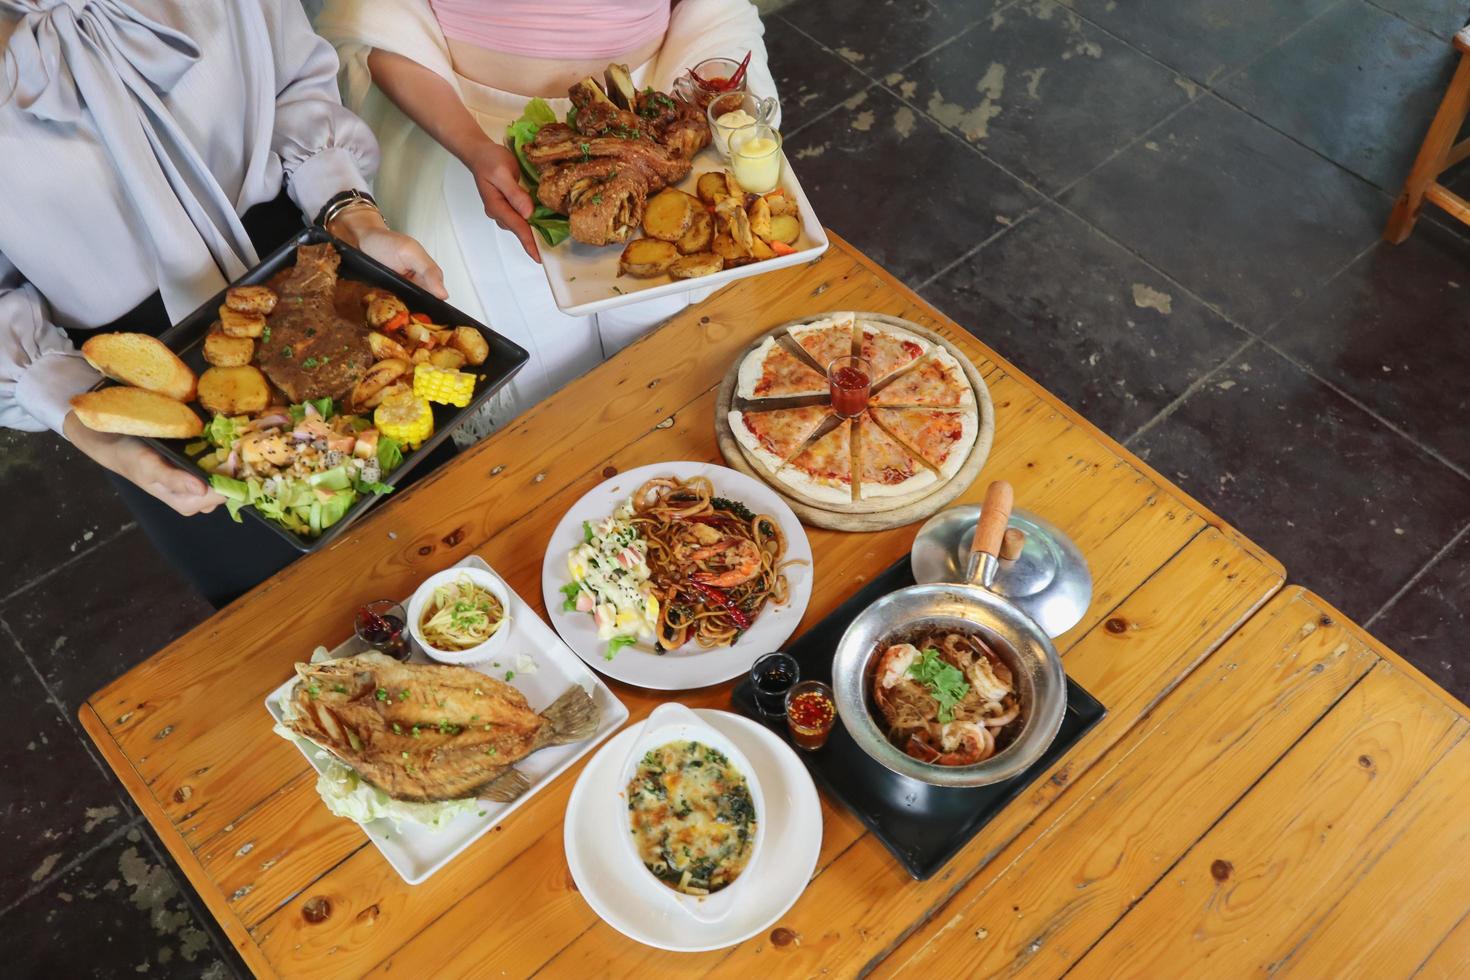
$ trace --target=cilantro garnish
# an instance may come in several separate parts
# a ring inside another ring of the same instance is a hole
[[[920,658],[909,666],[908,673],[927,686],[939,706],[938,719],[942,724],[953,721],[953,710],[970,691],[970,686],[961,671],[941,658],[937,649],[929,648],[923,651]]]

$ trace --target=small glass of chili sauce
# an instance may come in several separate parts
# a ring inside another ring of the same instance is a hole
[[[829,364],[827,373],[833,411],[843,418],[853,418],[861,414],[866,410],[871,388],[871,366],[863,357],[845,356],[834,360]]]
[[[356,634],[359,639],[373,649],[401,661],[409,659],[410,650],[406,633],[406,613],[402,605],[392,600],[383,599],[369,602],[360,607],[357,612],[354,625]]]
[[[810,751],[822,748],[829,737],[836,718],[835,704],[832,689],[822,682],[808,680],[795,685],[786,695],[786,710],[788,726],[793,740],[799,748]]]

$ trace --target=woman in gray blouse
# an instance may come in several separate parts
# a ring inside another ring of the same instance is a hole
[[[260,580],[293,557],[260,527],[228,524],[215,493],[198,477],[171,466],[136,439],[88,431],[70,412],[68,400],[99,380],[74,347],[72,337],[109,325],[156,333],[211,297],[346,190],[366,191],[379,161],[373,133],[339,103],[334,50],[313,33],[297,0],[0,0],[0,312],[0,426],[31,431],[54,430],[115,475],[148,534],[218,604]],[[329,230],[442,297],[439,269],[414,240],[389,230],[373,206],[349,207]],[[230,552],[228,569],[205,552]]]

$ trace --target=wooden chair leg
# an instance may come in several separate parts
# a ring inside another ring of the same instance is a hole
[[[1436,114],[1386,225],[1383,236],[1389,243],[1398,244],[1405,240],[1414,228],[1427,190],[1449,164],[1456,137],[1470,109],[1470,53],[1462,50],[1459,64]]]

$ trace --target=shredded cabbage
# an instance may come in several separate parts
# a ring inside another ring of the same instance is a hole
[[[474,798],[433,803],[414,803],[395,800],[382,791],[363,780],[356,771],[333,759],[319,776],[317,790],[329,811],[335,815],[364,824],[380,819],[392,820],[396,832],[405,824],[421,826],[434,831],[440,830],[460,815],[474,810],[479,804]]]

